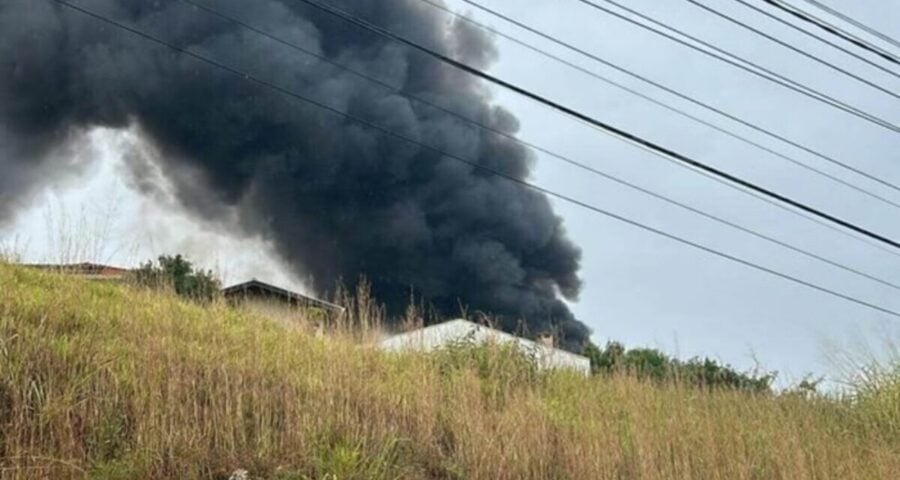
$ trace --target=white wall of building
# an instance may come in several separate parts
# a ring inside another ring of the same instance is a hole
[[[476,344],[494,343],[501,344],[514,344],[523,352],[534,357],[541,369],[570,369],[586,375],[590,373],[590,362],[588,358],[555,348],[461,319],[458,319],[386,338],[379,344],[382,349],[395,352],[408,351],[432,351],[456,342],[470,342]]]

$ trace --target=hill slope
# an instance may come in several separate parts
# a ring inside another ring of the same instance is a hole
[[[301,479],[305,478],[630,479],[852,479],[893,478],[900,469],[900,442],[896,425],[871,419],[847,402],[654,385],[627,378],[583,378],[566,374],[539,375],[506,353],[486,350],[435,356],[389,356],[348,340],[323,338],[219,305],[199,307],[166,295],[36,273],[0,263],[0,478],[192,479],[225,478],[237,468],[247,469],[254,478]]]

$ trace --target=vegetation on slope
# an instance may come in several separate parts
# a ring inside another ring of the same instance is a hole
[[[764,479],[893,478],[900,469],[900,431],[894,389],[875,389],[853,400],[749,392],[732,389],[700,389],[622,375],[586,377],[565,373],[541,373],[504,348],[485,347],[469,353],[455,349],[436,355],[387,355],[350,336],[319,337],[301,328],[294,329],[215,302],[205,306],[188,303],[174,295],[54,276],[0,264],[0,478],[187,479],[225,479],[237,468],[247,469],[253,478],[288,479],[323,478],[600,479]],[[353,308],[354,317],[366,316],[367,308]]]
[[[168,255],[162,255],[158,257],[157,262],[149,261],[142,263],[139,268],[131,272],[131,279],[135,284],[147,287],[157,288],[161,287],[170,288],[178,295],[195,301],[206,302],[214,300],[218,295],[222,284],[212,271],[195,269],[194,265],[186,258],[179,254],[174,256]]]
[[[590,359],[592,372],[596,375],[606,375],[624,373],[643,379],[648,379],[660,382],[674,382],[706,388],[729,388],[761,393],[770,392],[775,377],[774,373],[740,372],[728,365],[724,365],[710,358],[694,358],[684,361],[671,357],[656,349],[645,348],[627,349],[619,342],[609,342],[603,349],[590,343],[583,353]]]

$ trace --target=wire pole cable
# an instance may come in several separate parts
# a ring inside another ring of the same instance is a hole
[[[881,32],[843,13],[817,0],[803,0],[806,2],[864,31],[878,38],[899,48],[900,48],[900,41]]]
[[[900,100],[900,95],[884,87],[862,77],[846,69],[824,60],[761,30],[745,23],[737,19],[711,7],[697,0],[685,0],[689,3],[726,21],[762,37],[794,52],[817,63],[840,73],[859,82],[897,99]]]
[[[690,119],[744,143],[752,146],[800,167],[830,179],[862,194],[896,207],[900,206],[897,202],[854,184],[837,176],[811,166],[785,154],[706,120],[665,103],[637,90],[603,76],[598,73],[478,21],[468,16],[460,14],[432,0],[418,0],[451,15],[519,45],[541,55],[643,99],[683,117]],[[851,172],[899,192],[900,187],[857,168],[731,114],[606,60],[583,49],[568,43],[471,0],[462,0],[470,5],[538,36],[615,70],[738,123],[770,137],[792,146]]]
[[[900,64],[900,59],[895,55],[880,47],[874,45],[810,13],[806,12],[795,6],[782,1],[762,0],[804,21],[812,24],[829,33],[872,53],[877,55],[893,63]],[[900,41],[886,35],[820,2],[813,0],[803,0],[808,3],[896,47],[900,49]]]
[[[753,62],[746,60],[710,43],[699,38],[669,26],[644,14],[613,0],[602,0],[657,26],[676,33],[706,48],[700,47],[674,35],[640,22],[589,0],[574,0],[603,12],[687,47],[710,57],[728,64],[800,94],[843,111],[893,132],[900,133],[900,126],[889,121],[863,111],[824,93],[815,90]]]
[[[63,6],[170,49],[174,51],[235,75],[239,78],[266,88],[352,121],[368,128],[470,166],[499,178],[618,221],[708,253],[832,296],[900,319],[900,312],[842,293],[717,250],[614,213],[567,195],[546,188],[493,168],[481,164],[477,161],[459,156],[429,145],[375,123],[307,97],[281,86],[183,47],[174,44],[155,36],[75,4],[67,0],[50,0]]]
[[[743,6],[769,18],[823,44],[830,46],[868,65],[894,77],[900,79],[900,74],[895,71],[888,68],[835,42],[827,40],[804,29],[799,26],[745,0],[735,0]],[[776,7],[783,10],[781,6],[776,5]]]
[[[746,121],[729,113],[612,63],[585,50],[563,41],[544,32],[499,12],[471,0],[461,0],[472,6],[511,24],[574,52],[617,70],[631,77],[670,93],[686,101],[702,107],[769,136],[777,139],[878,182],[896,190],[896,186],[841,162]],[[786,212],[818,224],[830,230],[857,240],[864,241],[871,246],[889,254],[900,257],[900,252],[868,238],[859,236],[820,219],[788,207],[756,192],[741,188],[720,178],[702,171],[696,172],[723,185],[754,197]],[[470,18],[441,7],[448,13],[467,20],[472,23],[551,58],[558,57],[523,41]],[[561,61],[590,75],[596,75],[600,79],[675,112],[682,112],[660,102],[637,91],[616,83],[580,66],[560,58]],[[660,156],[665,160],[680,165],[680,163],[670,158]],[[875,195],[879,199],[892,204],[891,200]],[[689,118],[696,118],[688,114],[683,114]],[[758,145],[754,142],[747,140],[750,144]],[[420,0],[430,4],[430,0]],[[767,151],[771,151],[766,147],[760,146]],[[777,151],[772,153],[781,156]],[[720,127],[713,126],[717,131]]]
[[[344,11],[321,3],[315,0],[297,0],[331,15],[426,54],[442,62],[534,101],[543,104],[610,135],[645,148],[655,154],[667,157],[697,169],[717,176],[742,187],[759,193],[873,239],[884,243],[900,250],[900,243],[894,240],[815,208],[776,192],[679,153],[568,107],[440,53]]]
[[[548,149],[520,139],[515,136],[445,108],[434,103],[405,92],[399,88],[355,69],[344,65],[296,44],[205,5],[200,4],[192,0],[180,0],[184,3],[255,33],[287,47],[317,59],[381,87],[392,93],[437,110],[490,133],[535,150],[595,175],[619,184],[698,215],[800,254],[900,291],[900,285],[874,276],[787,243],[725,219],[706,212],[640,186]]]

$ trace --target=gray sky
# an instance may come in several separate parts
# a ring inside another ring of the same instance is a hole
[[[577,316],[595,330],[594,341],[621,340],[630,346],[649,345],[686,357],[705,354],[747,369],[759,361],[764,368],[780,371],[788,381],[809,372],[829,373],[823,358],[825,344],[878,343],[883,337],[900,336],[899,320],[758,272],[564,203],[555,203],[575,241],[583,248],[584,292],[573,308]],[[900,185],[900,137],[586,7],[573,0],[483,0],[484,4],[600,55],[605,58]],[[186,217],[166,198],[140,198],[125,182],[119,158],[136,140],[120,132],[96,132],[92,137],[93,153],[98,159],[78,182],[52,186],[0,236],[0,240],[29,259],[45,259],[62,251],[104,262],[131,264],[164,251],[181,251],[222,272],[228,281],[254,276],[302,287],[273,260],[263,239],[227,239],[200,219]],[[600,119],[895,238],[900,238],[900,210],[878,202],[499,38],[501,57],[491,72]],[[699,208],[886,279],[900,283],[900,258],[772,207],[500,89],[496,100],[520,116],[523,138]],[[533,179],[541,185],[704,244],[895,310],[900,310],[898,292],[751,237],[542,156]],[[630,6],[884,118],[900,123],[900,101],[718,19],[683,0],[627,1]],[[821,168],[900,202],[900,194],[839,170],[814,157],[761,137],[608,69],[536,39],[453,0],[447,4],[603,74]],[[900,81],[747,10],[732,0],[703,0],[831,62],[845,67],[898,92]],[[829,4],[894,37],[900,22],[900,2],[827,0]],[[69,248],[60,249],[65,237],[78,239]],[[92,236],[115,239],[90,242]]]

